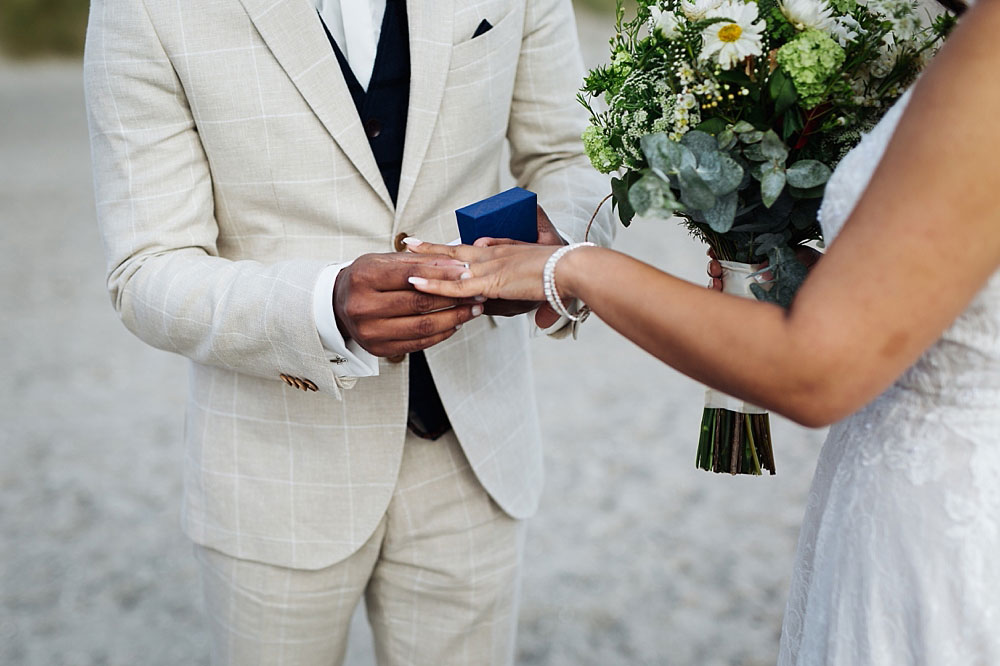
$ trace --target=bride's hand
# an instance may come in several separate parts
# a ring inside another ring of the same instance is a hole
[[[454,296],[465,294],[471,297],[482,296],[493,299],[545,301],[542,276],[545,263],[558,246],[543,246],[531,244],[501,244],[484,247],[463,245],[452,246],[427,243],[414,238],[408,238],[404,241],[412,252],[423,254],[438,254],[448,256],[468,264],[468,269],[459,280],[433,280],[417,277],[410,278],[410,282],[418,290],[432,294]]]

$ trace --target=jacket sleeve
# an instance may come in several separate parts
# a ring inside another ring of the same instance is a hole
[[[563,236],[570,242],[582,242],[588,221],[599,203],[610,191],[610,180],[591,166],[583,151],[581,135],[588,122],[587,112],[575,98],[583,80],[583,64],[577,36],[575,18],[570,0],[527,0],[524,35],[521,47],[507,136],[511,146],[511,171],[518,184],[536,192],[540,203]],[[609,206],[605,205],[594,221],[588,240],[604,246],[610,245],[616,229]]]
[[[199,363],[222,367],[239,373],[278,380],[281,374],[307,380],[320,390],[338,397],[345,381],[334,374],[335,355],[323,348],[313,319],[313,288],[326,262],[293,258],[269,264],[248,260],[233,261],[218,256],[218,234],[209,161],[200,141],[191,105],[141,0],[96,0],[92,1],[84,64],[84,77],[92,150],[97,215],[107,262],[107,284],[114,306],[125,324],[136,336],[155,347],[183,355]]]

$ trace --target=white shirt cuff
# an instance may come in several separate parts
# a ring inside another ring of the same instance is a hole
[[[378,358],[365,350],[354,340],[345,341],[338,328],[332,304],[334,287],[340,271],[354,262],[329,265],[320,273],[314,288],[313,297],[315,326],[324,348],[331,353],[330,360],[334,368],[334,374],[340,377],[367,377],[379,375]]]
[[[543,334],[554,339],[562,339],[572,334],[575,340],[577,336],[579,322],[574,322],[564,315],[560,316],[558,320],[550,326],[543,329],[537,326],[534,319],[537,308],[529,314],[534,327],[535,335],[539,335]],[[567,308],[571,313],[576,314],[579,310],[582,304],[578,299],[574,299],[567,304]]]

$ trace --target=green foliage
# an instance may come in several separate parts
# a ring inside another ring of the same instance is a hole
[[[85,37],[89,4],[84,0],[3,0],[0,4],[0,48],[6,55],[20,57],[49,55],[78,56],[82,54]]]

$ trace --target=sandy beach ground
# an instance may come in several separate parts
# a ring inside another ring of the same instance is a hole
[[[208,664],[196,568],[178,523],[186,360],[144,346],[119,324],[104,289],[102,250],[95,224],[79,63],[0,64],[0,367],[6,379],[0,383],[0,664],[42,666],[164,666]],[[778,477],[735,478],[696,471],[693,464],[703,390],[591,319],[576,342],[535,341],[539,403],[545,432],[548,482],[540,513],[530,523],[524,574],[518,664],[565,666],[661,665],[761,665],[774,663],[795,542],[808,485],[823,434],[774,419]],[[639,221],[619,234],[618,248],[696,282],[704,282],[705,252],[673,222]],[[580,28],[588,65],[603,59],[609,21],[581,13]],[[361,609],[353,627],[348,665],[374,664]]]

